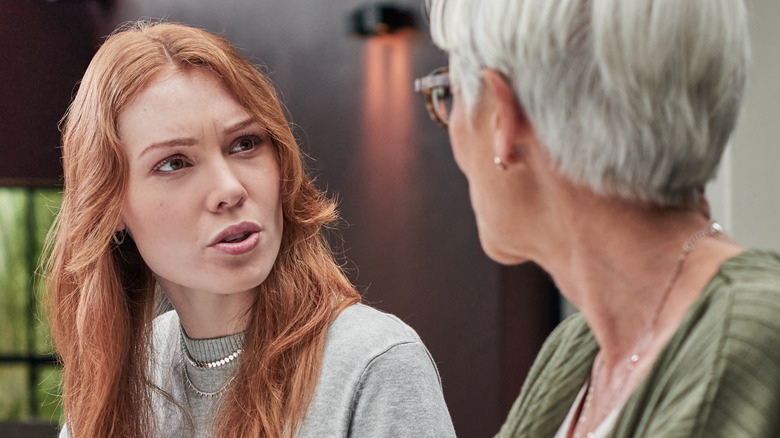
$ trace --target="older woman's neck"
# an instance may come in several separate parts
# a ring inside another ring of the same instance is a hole
[[[709,220],[700,211],[667,209],[643,206],[594,194],[586,189],[571,188],[564,202],[560,202],[555,222],[559,241],[567,244],[551,245],[554,251],[542,255],[540,263],[554,278],[563,295],[579,308],[587,320],[607,360],[618,361],[632,353],[640,338],[647,333],[650,320],[657,318],[654,337],[662,341],[676,329],[686,310],[694,301],[724,260],[741,252],[741,248],[730,242],[714,239],[702,239],[688,256],[677,279],[669,286],[683,246],[692,236],[709,226]],[[670,288],[667,300],[659,310],[666,288]]]

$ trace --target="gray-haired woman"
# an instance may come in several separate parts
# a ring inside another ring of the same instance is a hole
[[[748,49],[745,4],[740,0],[429,0],[432,39],[449,54],[449,69],[418,80],[418,89],[427,95],[430,113],[448,129],[456,162],[468,180],[482,246],[490,257],[506,265],[533,260],[550,273],[563,294],[582,311],[561,324],[545,343],[499,436],[548,437],[736,437],[777,437],[780,426],[780,258],[776,253],[742,249],[708,218],[701,188],[713,177],[736,122],[743,95]]]

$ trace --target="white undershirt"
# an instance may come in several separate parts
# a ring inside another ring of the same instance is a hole
[[[587,381],[581,389],[573,404],[563,422],[554,437],[555,438],[566,438],[575,414],[579,408],[583,398],[584,398],[589,384]],[[599,425],[595,431],[585,437],[587,438],[606,438],[613,428],[616,422],[621,406],[613,410]]]

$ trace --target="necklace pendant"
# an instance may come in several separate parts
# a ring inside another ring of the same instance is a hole
[[[639,360],[639,354],[635,353],[630,356],[629,361],[626,367],[628,371],[632,371],[634,370],[636,365]]]
[[[711,221],[710,233],[714,235],[715,235],[719,234],[723,232],[723,229],[721,225],[717,222],[713,221],[712,223]]]

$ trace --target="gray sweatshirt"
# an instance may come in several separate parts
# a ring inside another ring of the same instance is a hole
[[[398,318],[358,303],[345,309],[330,326],[326,334],[322,366],[312,400],[295,438],[351,437],[448,438],[455,434],[442,393],[440,379],[434,362],[417,334]],[[226,365],[210,369],[200,369],[193,366],[182,356],[179,318],[172,310],[157,318],[154,324],[155,361],[154,380],[183,410],[157,396],[154,401],[159,437],[207,437],[219,397],[203,397],[192,386],[201,392],[216,392],[227,382],[238,359]],[[186,338],[187,349],[194,360],[204,362],[227,356],[242,342],[241,334],[224,338],[194,341]],[[59,438],[68,438],[64,428]]]

